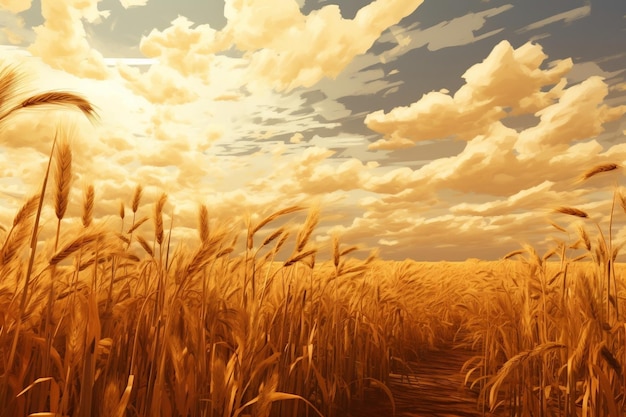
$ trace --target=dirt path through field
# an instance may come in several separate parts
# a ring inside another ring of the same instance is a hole
[[[438,351],[426,352],[420,362],[412,365],[413,373],[407,382],[407,376],[392,375],[391,387],[396,403],[396,417],[480,417],[493,417],[505,414],[493,414],[477,409],[477,393],[473,392],[464,386],[464,376],[460,371],[462,364],[477,353],[471,351],[449,347]],[[366,401],[355,406],[349,416],[352,417],[391,416],[391,405],[385,394],[373,392]]]

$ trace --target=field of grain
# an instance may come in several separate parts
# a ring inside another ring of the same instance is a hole
[[[82,201],[69,201],[72,173],[72,149],[60,136],[56,139],[40,192],[25,200],[11,224],[2,225],[0,259],[0,416],[113,416],[343,416],[374,390],[380,393],[389,416],[397,408],[390,382],[391,375],[410,377],[434,348],[461,348],[474,354],[463,365],[467,390],[479,393],[475,408],[519,416],[621,416],[625,411],[626,317],[624,313],[625,284],[623,267],[613,265],[620,248],[612,245],[610,233],[603,235],[601,226],[575,224],[575,239],[558,241],[554,250],[540,256],[530,246],[497,262],[433,263],[387,262],[372,255],[357,260],[357,248],[335,236],[326,247],[312,241],[321,211],[312,208],[300,225],[293,218],[306,212],[303,207],[277,207],[258,220],[237,225],[227,219],[211,219],[209,207],[199,206],[196,239],[179,243],[171,240],[171,225],[164,221],[164,207],[175,204],[164,194],[146,205],[141,184],[122,204],[114,220],[102,221],[92,218],[98,190],[87,186]],[[45,93],[23,102],[9,112],[40,105],[68,105],[92,115],[89,103],[69,93]],[[568,206],[556,210],[577,220],[588,221],[587,213]],[[69,204],[81,204],[83,214],[79,221],[64,218]],[[587,172],[588,176],[616,168],[606,165]],[[616,199],[626,211],[625,198],[616,192]],[[46,206],[54,217],[45,219]],[[419,394],[428,401],[428,389]],[[555,225],[556,235],[565,230]]]

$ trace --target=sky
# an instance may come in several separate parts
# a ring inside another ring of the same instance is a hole
[[[324,247],[334,233],[344,242],[379,251],[381,259],[430,261],[498,258],[528,242],[542,252],[553,246],[556,238],[575,242],[573,218],[553,213],[555,206],[574,206],[591,214],[585,225],[592,235],[595,221],[607,232],[613,189],[626,184],[622,169],[577,182],[583,171],[602,163],[626,163],[626,3],[622,0],[548,2],[541,0],[45,0],[0,0],[0,57],[3,65],[16,64],[28,75],[30,91],[67,90],[83,95],[96,106],[100,119],[93,125],[69,111],[23,112],[0,130],[0,224],[7,225],[23,201],[40,187],[55,130],[60,124],[72,135],[74,183],[68,216],[79,216],[83,188],[92,183],[96,191],[96,216],[105,220],[119,212],[120,200],[128,205],[137,184],[145,186],[143,212],[149,214],[158,195],[168,193],[167,213],[174,216],[174,239],[194,238],[198,204],[206,204],[213,221],[244,224],[245,217],[256,219],[291,205],[320,206],[322,219],[314,235],[315,244]],[[626,241],[625,215],[617,205],[612,236],[617,242]],[[568,229],[568,236],[552,227],[551,222]]]

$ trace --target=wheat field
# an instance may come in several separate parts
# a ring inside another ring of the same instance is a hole
[[[114,222],[93,218],[99,190],[86,186],[82,201],[71,201],[73,151],[61,132],[54,141],[40,190],[25,200],[10,224],[3,224],[0,233],[0,417],[15,416],[214,416],[341,416],[373,389],[385,394],[389,415],[395,414],[395,400],[389,384],[390,374],[410,374],[426,350],[452,343],[475,351],[463,368],[467,389],[479,392],[476,408],[517,416],[622,416],[625,411],[626,316],[624,312],[625,284],[622,266],[614,265],[620,248],[585,212],[573,207],[560,207],[554,210],[573,219],[570,226],[553,225],[564,236],[551,251],[541,256],[529,246],[496,262],[434,263],[394,262],[378,259],[375,252],[359,258],[360,250],[335,236],[327,246],[316,245],[312,238],[320,219],[320,209],[274,206],[259,220],[236,225],[228,219],[211,219],[209,206],[198,206],[196,237],[189,241],[172,241],[172,218],[165,215],[165,207],[176,204],[164,194],[147,203],[140,183],[132,196],[124,196]],[[26,107],[65,106],[95,118],[93,106],[78,95],[60,92],[44,93],[10,104],[19,78],[14,68],[1,73],[0,122]],[[593,168],[583,174],[584,179],[620,168],[611,163]],[[616,190],[617,207],[611,218],[626,210],[626,197]],[[65,217],[69,204],[82,207],[80,220]],[[576,231],[573,239],[567,235],[566,227]]]

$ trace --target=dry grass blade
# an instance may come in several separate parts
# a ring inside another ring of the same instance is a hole
[[[579,209],[571,207],[562,206],[555,209],[554,210],[555,213],[559,213],[578,217],[583,218],[587,218],[589,217],[587,213]]]
[[[582,174],[580,179],[583,181],[601,173],[608,172],[618,169],[620,166],[614,163],[608,163],[606,164],[601,164],[593,167]]]
[[[57,148],[55,161],[56,165],[55,180],[55,189],[56,191],[54,196],[55,202],[55,213],[58,219],[63,219],[68,204],[70,187],[72,176],[72,154],[70,145],[66,140],[59,143]]]
[[[127,385],[121,398],[118,404],[116,414],[112,417],[124,417],[126,414],[126,412],[131,395],[134,381],[134,375],[129,375],[129,376]]]
[[[564,349],[568,346],[555,342],[549,342],[538,345],[531,350],[519,353],[509,359],[500,369],[495,377],[494,376],[490,383],[491,387],[490,391],[489,400],[492,412],[495,408],[497,403],[497,394],[502,384],[510,375],[512,371],[529,359],[557,349]]]
[[[83,212],[81,220],[84,227],[86,228],[90,226],[93,220],[93,212],[95,196],[95,193],[93,185],[89,185],[85,191],[84,195],[83,208]]]
[[[603,341],[600,349],[600,353],[607,363],[616,373],[621,379],[622,376],[622,366],[619,361],[607,347]]]

